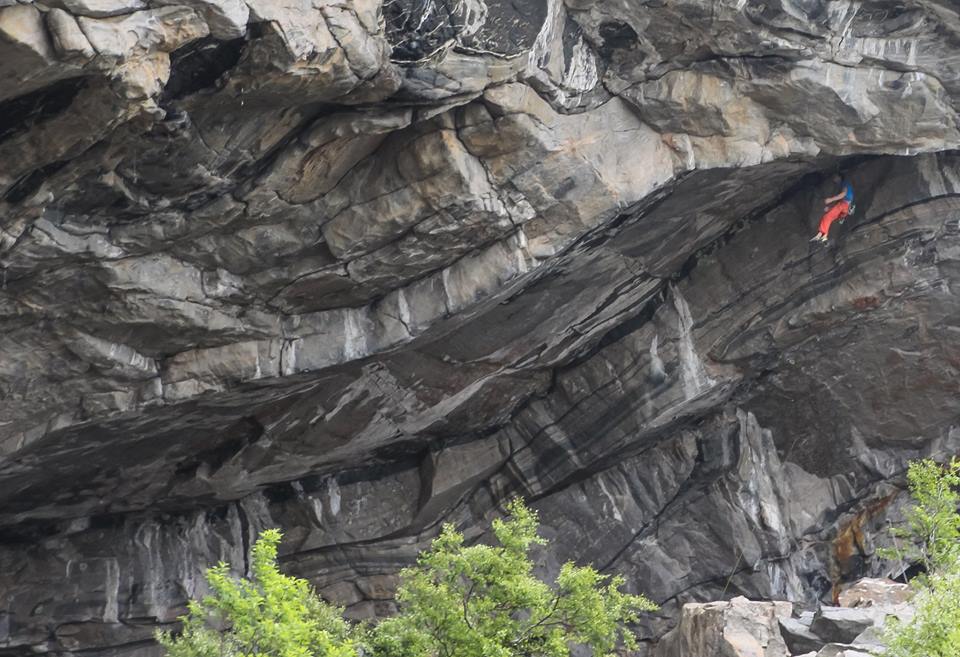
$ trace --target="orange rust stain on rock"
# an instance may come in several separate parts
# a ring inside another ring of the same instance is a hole
[[[833,540],[833,566],[831,576],[831,580],[833,584],[832,595],[834,604],[839,604],[840,587],[853,573],[855,566],[855,559],[865,553],[865,539],[863,527],[867,521],[885,509],[900,492],[894,492],[869,504],[844,525]]]
[[[852,304],[855,309],[859,311],[864,311],[878,308],[881,304],[877,296],[865,296],[863,297],[859,297],[853,300]]]

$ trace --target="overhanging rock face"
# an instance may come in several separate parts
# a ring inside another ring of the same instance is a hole
[[[539,556],[547,573],[569,558],[620,573],[664,606],[637,629],[645,639],[664,633],[682,602],[739,595],[807,602],[831,598],[839,583],[884,570],[871,548],[902,502],[896,484],[907,459],[960,449],[960,305],[953,291],[960,283],[960,17],[950,1],[757,1],[448,3],[300,0],[66,0],[17,4],[0,0],[0,600],[0,654],[149,654],[153,628],[173,621],[187,597],[201,592],[203,567],[222,558],[243,569],[245,549],[264,526],[284,528],[286,563],[357,617],[390,613],[395,576],[448,520],[477,538],[508,497],[524,495],[538,508],[553,547]],[[820,247],[808,243],[837,168],[844,168],[857,193],[857,211]]]

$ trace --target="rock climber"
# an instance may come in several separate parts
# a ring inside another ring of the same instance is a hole
[[[842,221],[850,214],[854,198],[852,184],[837,174],[833,178],[834,184],[841,187],[841,191],[837,195],[826,198],[825,203],[824,213],[820,221],[818,233],[810,241],[827,242],[829,230],[834,221],[838,220]]]

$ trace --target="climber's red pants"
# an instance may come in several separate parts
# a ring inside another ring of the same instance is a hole
[[[819,226],[819,232],[826,236],[832,223],[837,220],[846,217],[849,213],[849,202],[842,200],[830,207],[822,217]]]

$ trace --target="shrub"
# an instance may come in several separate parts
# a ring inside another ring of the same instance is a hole
[[[206,571],[212,594],[199,601],[190,601],[187,616],[182,617],[183,631],[177,636],[161,632],[156,637],[172,657],[357,657],[350,626],[343,620],[340,610],[325,603],[313,590],[307,581],[282,574],[277,567],[277,548],[282,536],[279,531],[273,529],[262,532],[251,552],[252,580],[230,577],[228,565],[222,562]]]
[[[907,527],[892,529],[895,539],[905,539],[906,547],[902,553],[884,549],[884,556],[890,557],[894,556],[921,564],[928,573],[953,563],[957,560],[960,549],[960,514],[956,513],[960,501],[960,460],[954,459],[944,467],[929,459],[910,462],[908,470],[908,484],[914,503],[906,512]]]
[[[374,626],[351,627],[341,616],[342,611],[323,602],[305,580],[284,576],[277,567],[277,547],[282,536],[276,529],[263,532],[252,550],[252,580],[231,578],[228,565],[221,563],[206,572],[212,594],[189,605],[181,634],[158,633],[157,638],[171,657],[465,657],[568,657],[573,643],[588,646],[596,656],[611,654],[619,641],[632,648],[637,643],[625,624],[636,621],[638,612],[658,608],[644,596],[622,593],[623,578],[602,575],[592,568],[565,563],[552,587],[534,576],[530,547],[546,542],[537,535],[537,516],[518,499],[508,504],[509,518],[492,523],[498,545],[465,545],[463,536],[447,524],[429,549],[421,554],[415,566],[402,571],[398,599],[401,613]]]
[[[960,657],[960,568],[956,567],[949,570],[932,574],[918,590],[914,599],[915,617],[908,623],[892,617],[888,619],[885,629],[885,641],[888,647],[887,657]]]
[[[553,587],[535,578],[529,552],[531,546],[546,542],[537,535],[537,516],[518,499],[509,504],[510,519],[493,521],[493,531],[499,545],[464,545],[464,537],[448,524],[429,550],[420,555],[416,566],[402,571],[398,598],[400,614],[379,624],[371,634],[372,653],[381,657],[567,657],[572,643],[589,646],[595,655],[610,654],[620,639],[629,647],[635,647],[635,640],[624,624],[635,621],[639,611],[657,609],[655,605],[643,596],[621,593],[622,577],[606,577],[592,568],[564,564]]]
[[[957,489],[960,485],[960,463],[955,458],[948,466],[941,466],[930,460],[917,461],[910,464],[908,475],[909,487],[915,502],[907,511],[907,529],[895,532],[896,537],[908,539],[907,557],[919,561],[927,568],[926,574],[916,580],[916,594],[914,600],[915,616],[909,623],[892,617],[886,622],[885,637],[888,657],[960,657],[960,515],[956,509],[960,498]]]

